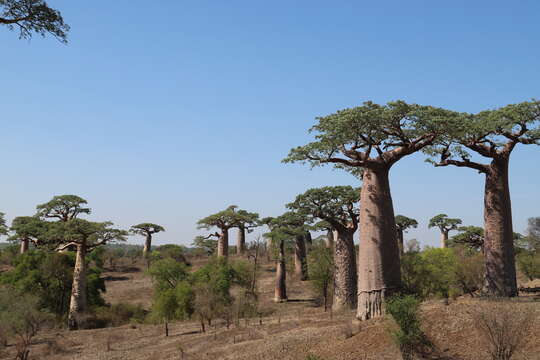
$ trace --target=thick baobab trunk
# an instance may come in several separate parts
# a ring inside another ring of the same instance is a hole
[[[267,261],[270,261],[273,249],[272,244],[272,238],[268,237],[266,239],[266,253]]]
[[[238,230],[237,239],[237,254],[242,255],[246,254],[245,253],[246,234],[245,229],[243,226],[239,226]]]
[[[449,230],[443,229],[441,229],[441,248],[447,248],[448,241],[449,237]]]
[[[309,231],[306,231],[305,236],[305,242],[307,249],[306,247],[307,252],[312,246],[313,242],[311,234]]]
[[[302,282],[308,279],[307,266],[306,250],[305,241],[305,235],[297,235],[295,239],[295,254],[294,258],[295,262],[295,274],[299,277]]]
[[[486,177],[484,207],[484,225],[485,229],[484,251],[486,268],[484,289],[490,296],[509,297],[518,296],[516,277],[516,272],[514,255],[513,232],[511,204],[508,176],[508,169],[509,159],[493,159]]]
[[[388,177],[389,169],[381,167],[376,169],[366,169],[363,176],[363,184],[361,193],[360,222],[360,238],[358,268],[358,292],[357,319],[364,320],[384,315],[384,300],[399,290],[401,286],[400,259],[396,236],[396,227]]]
[[[330,248],[329,249],[333,248],[334,244],[334,234],[332,230],[328,228],[327,233],[325,240],[325,244],[326,248]]]
[[[357,304],[357,270],[356,255],[353,237],[353,232],[349,231],[338,232],[334,246],[334,284],[333,309],[335,311],[346,309],[353,309]]]
[[[404,234],[403,230],[398,228],[397,231],[397,236],[399,252],[399,253],[401,257],[404,253]]]
[[[220,257],[228,257],[228,229],[223,229],[221,234],[218,240],[217,249],[217,256]]]
[[[143,257],[145,257],[145,258],[149,255],[151,251],[151,247],[152,235],[150,234],[146,234],[145,243],[143,249]]]
[[[275,294],[274,301],[277,302],[282,302],[287,300],[286,287],[286,270],[285,257],[284,242],[282,239],[279,243],[279,254],[276,266]]]
[[[80,328],[84,325],[82,317],[87,309],[86,263],[85,260],[87,250],[85,245],[81,244],[77,246],[75,266],[73,275],[73,279],[68,318],[68,328],[71,330],[75,330]]]
[[[26,253],[29,249],[29,241],[28,239],[25,239],[21,240],[20,254],[22,254]]]

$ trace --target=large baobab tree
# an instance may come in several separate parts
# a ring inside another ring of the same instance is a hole
[[[231,228],[237,227],[240,221],[244,218],[235,211],[237,207],[233,205],[228,207],[227,209],[211,215],[198,221],[198,228],[208,230],[218,227],[219,231],[209,235],[205,238],[213,237],[217,238],[217,257],[228,257],[228,240],[229,238],[228,233]]]
[[[64,21],[59,11],[51,8],[47,5],[46,1],[40,0],[0,0],[0,25],[5,25],[10,30],[19,29],[19,38],[30,39],[33,33],[43,36],[50,34],[63,43],[67,43],[67,34],[70,28]]]
[[[294,148],[283,162],[307,162],[314,166],[329,163],[362,176],[363,182],[361,195],[359,256],[358,263],[358,300],[357,317],[362,320],[383,315],[384,298],[398,292],[401,286],[400,261],[396,237],[396,228],[389,182],[389,171],[394,164],[404,157],[419,151],[433,142],[443,129],[447,117],[454,116],[452,112],[427,106],[411,105],[399,100],[383,105],[367,102],[358,107],[346,109],[327,116],[318,118],[318,123],[310,129],[317,133],[315,141],[304,146]]]
[[[458,226],[462,224],[462,220],[458,218],[450,218],[445,214],[439,214],[429,220],[428,228],[436,227],[440,230],[441,234],[441,248],[446,248],[448,244],[449,232],[453,230],[458,230]]]
[[[453,123],[447,136],[440,139],[435,146],[427,150],[432,157],[431,161],[437,166],[453,166],[469,168],[479,172],[485,176],[484,204],[484,223],[485,239],[484,243],[485,269],[484,291],[490,296],[508,297],[517,296],[518,292],[517,288],[513,238],[513,230],[508,168],[512,151],[519,144],[540,144],[540,101],[534,100],[474,114],[463,114]],[[473,154],[489,159],[487,163],[475,159],[471,160]]]
[[[70,247],[76,248],[76,254],[72,288],[68,318],[68,328],[72,330],[84,327],[84,316],[88,309],[87,304],[87,288],[86,284],[87,276],[87,266],[86,255],[99,246],[115,241],[124,241],[129,232],[113,228],[111,222],[92,222],[81,219],[73,219],[65,222],[55,222],[50,224],[48,234],[48,239],[56,244],[59,250]]]
[[[8,240],[15,241],[20,241],[21,246],[20,251],[21,254],[26,253],[29,249],[30,242],[36,246],[40,246],[40,241],[46,234],[48,230],[48,225],[51,224],[35,216],[21,216],[14,218],[10,229],[14,233]]]
[[[397,234],[398,245],[401,256],[404,252],[404,232],[411,228],[415,228],[418,226],[418,222],[414,219],[401,215],[397,215],[395,218]]]
[[[87,201],[79,196],[73,195],[62,195],[58,196],[54,196],[53,199],[46,203],[36,206],[37,211],[36,215],[43,219],[54,219],[65,222],[76,218],[82,214],[90,214],[92,209],[85,207]]]
[[[331,186],[320,188],[310,189],[304,193],[297,196],[294,202],[287,205],[288,208],[307,214],[325,221],[335,230],[337,235],[334,241],[334,287],[333,310],[339,310],[356,307],[357,298],[357,270],[356,255],[353,236],[358,227],[358,205],[360,198],[360,190],[349,186]]]
[[[246,210],[237,210],[236,213],[238,217],[237,228],[238,228],[237,241],[237,254],[244,255],[246,251],[246,232],[254,231],[252,229],[259,226],[259,214],[247,212]]]
[[[141,235],[145,237],[145,243],[143,249],[143,257],[147,257],[150,254],[151,250],[152,239],[154,234],[165,231],[164,227],[153,223],[140,223],[142,224],[133,225],[130,229],[130,233],[135,234]]]

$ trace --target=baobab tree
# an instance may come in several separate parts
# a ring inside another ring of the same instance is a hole
[[[485,243],[484,229],[480,227],[474,226],[464,226],[457,229],[460,233],[452,237],[450,241],[453,245],[458,244],[464,245],[473,250],[478,251],[484,251],[484,241]]]
[[[335,230],[337,235],[334,241],[334,287],[333,310],[339,310],[356,307],[357,298],[357,270],[356,255],[353,236],[358,227],[358,220],[359,214],[358,205],[360,198],[360,189],[356,189],[350,186],[331,186],[320,188],[310,189],[304,193],[297,196],[294,202],[290,203],[287,207],[296,211],[307,214],[325,221]]]
[[[397,101],[382,105],[367,102],[358,107],[346,109],[327,116],[318,118],[318,123],[310,130],[317,132],[316,141],[303,146],[292,149],[284,162],[307,162],[314,166],[329,163],[362,177],[363,183],[361,195],[359,256],[358,263],[358,299],[357,318],[363,320],[383,315],[383,306],[385,298],[399,291],[401,285],[400,260],[396,237],[396,228],[389,182],[389,171],[394,164],[404,157],[419,151],[431,144],[444,129],[445,120],[454,113],[441,109]]]
[[[45,1],[41,0],[2,0],[0,3],[0,25],[5,25],[10,30],[19,29],[19,38],[26,39],[31,38],[33,33],[39,34],[44,37],[46,34],[50,34],[63,43],[67,43],[67,34],[70,28],[64,21],[59,11],[49,7]]]
[[[209,230],[213,228],[218,228],[219,232],[212,233],[203,238],[210,238],[212,237],[217,238],[217,257],[228,257],[228,231],[232,228],[237,227],[244,218],[241,213],[240,216],[235,210],[237,207],[233,205],[228,207],[227,209],[211,215],[198,221],[198,229],[202,229]]]
[[[8,239],[11,241],[20,241],[21,246],[20,249],[20,253],[24,255],[29,249],[30,242],[36,246],[40,246],[40,241],[47,233],[49,223],[35,216],[22,216],[14,218],[10,229],[14,234]]]
[[[395,218],[397,234],[398,243],[399,251],[402,256],[404,252],[404,232],[411,228],[417,228],[418,223],[415,219],[411,218],[401,215],[397,215]]]
[[[237,210],[236,213],[238,217],[237,228],[238,228],[237,241],[237,254],[244,255],[246,251],[246,232],[251,232],[253,228],[259,227],[259,214],[247,212],[246,210]]]
[[[302,271],[304,267],[307,272],[307,268],[302,266],[303,264],[298,253],[299,248],[297,243],[299,236],[303,240],[303,234],[305,231],[305,216],[292,212],[287,212],[282,215],[277,217],[267,217],[262,219],[261,223],[267,225],[271,232],[265,234],[265,237],[270,238],[273,244],[278,250],[276,261],[276,270],[275,291],[274,302],[280,302],[287,301],[286,280],[286,264],[285,243],[295,238],[295,272],[302,277]]]
[[[449,236],[449,232],[453,230],[458,230],[458,226],[462,224],[462,220],[458,218],[450,218],[445,214],[439,214],[429,220],[428,228],[436,227],[440,230],[441,234],[441,248],[446,248],[448,242]]]
[[[485,270],[484,290],[488,295],[502,297],[518,296],[514,252],[512,217],[508,170],[511,154],[517,144],[540,144],[540,101],[533,101],[513,104],[494,110],[485,111],[475,114],[464,114],[454,121],[446,137],[440,138],[436,145],[427,149],[428,154],[432,155],[431,162],[438,166],[453,166],[469,168],[479,172],[485,176],[484,204],[484,224],[485,240],[484,244]],[[489,159],[487,163],[470,159],[473,154]]]
[[[72,288],[68,318],[68,329],[73,330],[84,327],[84,316],[88,309],[87,302],[87,288],[86,284],[87,276],[87,268],[86,255],[96,248],[111,242],[118,241],[126,241],[127,231],[112,228],[112,222],[92,222],[81,219],[72,219],[70,220],[50,223],[47,235],[48,241],[54,242],[60,251],[69,247],[76,247],[76,254]]]
[[[0,212],[0,236],[3,235],[7,235],[8,233],[8,229],[6,225],[5,217],[5,213]]]
[[[152,238],[154,234],[165,231],[164,227],[153,223],[140,223],[142,224],[133,225],[130,229],[130,233],[135,234],[141,235],[145,237],[145,243],[143,249],[143,257],[147,258],[151,251]]]
[[[54,219],[65,222],[76,218],[83,213],[87,215],[91,213],[91,209],[86,207],[87,201],[79,196],[73,195],[61,195],[59,196],[55,196],[48,202],[43,204],[37,205],[37,216],[43,219]]]
[[[332,249],[334,246],[334,237],[335,239],[334,233],[335,231],[331,224],[326,221],[322,220],[314,224],[313,229],[316,231],[325,231],[326,233],[324,241],[325,243],[326,248]]]

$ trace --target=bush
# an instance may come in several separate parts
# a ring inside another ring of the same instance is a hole
[[[141,305],[137,304],[122,303],[118,303],[110,306],[99,307],[95,309],[95,314],[93,327],[99,328],[108,327],[115,327],[134,322],[139,323],[144,322],[147,312]]]
[[[398,325],[398,329],[390,331],[400,349],[404,360],[412,359],[414,354],[420,347],[430,345],[420,326],[420,320],[418,314],[420,303],[418,299],[413,296],[408,295],[403,297],[395,296],[389,299],[386,304],[386,310],[393,318]]]
[[[475,307],[470,311],[473,321],[473,323],[484,342],[487,346],[487,351],[492,360],[510,360],[513,356],[518,348],[529,338],[531,326],[535,323],[536,316],[532,309],[528,308],[526,304],[520,304],[508,301],[490,301]]]
[[[169,289],[174,289],[178,283],[187,279],[189,275],[186,266],[182,263],[180,263],[170,258],[154,261],[148,270],[149,275],[152,277],[155,283],[155,287],[157,292],[163,291]]]
[[[316,298],[324,304],[324,311],[327,311],[332,295],[332,288],[334,264],[333,261],[332,250],[325,247],[324,244],[315,244],[312,248],[308,255],[308,261],[309,277],[312,281],[310,283],[314,291]]]
[[[540,278],[540,251],[527,251],[523,250],[517,257],[518,266],[522,273],[531,281],[537,278]]]

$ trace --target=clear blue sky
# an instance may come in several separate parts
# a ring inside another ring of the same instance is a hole
[[[60,10],[72,29],[67,47],[51,38],[34,37],[33,41],[17,40],[17,34],[0,27],[2,81],[0,86],[2,163],[0,211],[6,212],[9,218],[34,213],[35,205],[59,194],[77,194],[88,199],[96,220],[110,220],[123,227],[145,221],[163,224],[168,232],[156,236],[156,244],[170,242],[189,244],[197,233],[196,220],[233,204],[265,216],[278,215],[294,196],[310,187],[347,184],[360,185],[350,175],[325,168],[310,170],[306,166],[280,164],[290,148],[310,141],[307,131],[316,117],[369,100],[384,102],[397,99],[473,112],[539,97],[540,2],[536,1],[371,1],[271,1],[146,1],[136,0],[86,1],[48,0],[49,5]],[[419,219],[420,228],[406,235],[425,244],[438,244],[438,231],[427,229],[427,219],[440,212],[463,218],[466,224],[482,225],[483,177],[470,169],[435,169],[424,163],[422,154],[403,159],[390,173],[396,212]],[[527,217],[540,216],[539,159],[540,147],[520,146],[511,160],[511,188],[516,232],[524,230]]]

